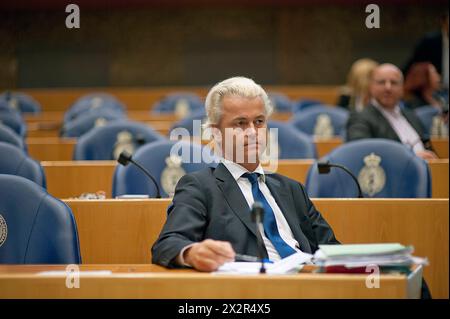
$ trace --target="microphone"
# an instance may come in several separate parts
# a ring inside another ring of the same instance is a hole
[[[260,234],[264,232],[263,224],[264,214],[264,208],[262,204],[258,201],[255,201],[253,205],[252,204],[251,215],[252,221],[255,222]],[[260,273],[266,273],[266,270],[264,264],[264,244],[261,236],[257,236],[258,256],[261,261],[261,264]]]
[[[146,175],[151,179],[154,184],[155,185],[157,194],[156,193],[156,198],[161,198],[159,185],[158,184],[153,176],[141,165],[137,162],[136,162],[132,159],[132,155],[126,151],[122,151],[119,156],[117,160],[121,165],[126,166],[131,162],[133,164],[141,170]]]
[[[343,170],[352,177],[358,188],[358,198],[364,198],[360,185],[357,179],[349,169],[344,166],[343,165],[330,163],[329,161],[325,161],[325,162],[317,162],[319,174],[327,174],[329,173],[331,168],[334,167],[339,168]]]

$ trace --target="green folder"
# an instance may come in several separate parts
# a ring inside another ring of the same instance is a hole
[[[382,255],[399,254],[407,252],[412,252],[412,247],[402,245],[398,243],[384,243],[382,244],[359,244],[337,245],[319,245],[320,250],[328,257],[346,256],[377,255]]]

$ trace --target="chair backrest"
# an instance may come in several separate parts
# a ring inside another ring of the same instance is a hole
[[[26,145],[21,137],[17,134],[16,134],[14,130],[7,126],[1,123],[0,124],[0,142],[3,142],[11,144],[18,148],[24,150],[26,153],[27,151]]]
[[[292,112],[292,110],[293,102],[285,95],[281,93],[275,92],[270,92],[269,94],[269,98],[274,108],[275,113],[276,112]]]
[[[183,128],[187,130],[191,137],[192,136],[198,136],[201,134],[196,134],[202,131],[201,123],[206,116],[205,110],[203,108],[195,111],[187,117],[181,120],[176,123],[170,128],[169,134],[169,136],[171,131],[176,128]],[[196,121],[200,121],[200,123],[198,122],[193,122]],[[198,123],[199,124],[201,125],[197,127]]]
[[[113,111],[112,113],[109,109],[101,108],[88,112],[84,113],[72,120],[67,123],[65,123],[61,129],[60,136],[65,137],[75,137],[77,138],[86,133],[95,127],[105,125],[109,122],[121,119],[125,119],[125,114]]]
[[[292,112],[295,113],[302,111],[304,111],[309,108],[315,106],[324,104],[321,101],[313,99],[301,99],[292,103]]]
[[[94,112],[98,112],[101,108],[103,113],[109,112],[114,113],[125,114],[125,108],[123,104],[113,96],[108,94],[102,93],[94,93],[87,95],[83,96],[73,103],[67,111],[64,116],[64,123],[70,122],[76,118],[87,113]]]
[[[430,135],[433,122],[433,118],[440,115],[440,111],[436,108],[432,106],[425,106],[417,108],[414,111],[417,116],[422,123],[424,128],[427,135]]]
[[[428,165],[424,160],[418,157],[409,149],[399,142],[383,139],[363,139],[344,144],[334,150],[320,160],[345,166],[358,178],[364,197],[391,198],[424,198],[431,197],[431,178]],[[331,168],[330,173],[320,176],[316,162],[309,170],[306,183],[307,191],[311,197],[357,197],[357,187],[351,177],[339,168]]]
[[[213,165],[217,159],[212,155],[212,151],[208,147],[181,141],[158,141],[146,145],[140,148],[133,157],[133,159],[147,169],[152,176],[157,180],[160,189],[162,197],[167,197],[172,194],[179,179],[185,174]],[[133,165],[129,164],[128,166],[117,165],[113,179],[113,189],[112,193],[113,197],[126,194],[144,194],[152,197],[156,197],[156,189],[152,181]]]
[[[291,120],[290,123],[299,130],[310,135],[341,135],[345,134],[345,126],[349,116],[349,112],[347,110],[340,107],[334,107],[322,105],[315,105],[305,110],[297,113]]]
[[[5,264],[80,264],[81,260],[76,222],[69,207],[61,201],[48,194],[45,189],[22,177],[17,176],[0,174],[0,263]]]
[[[26,125],[19,113],[15,112],[3,111],[0,108],[0,124],[4,124],[10,128],[17,134],[23,138],[26,136]]]
[[[288,123],[275,121],[269,121],[268,125],[270,136],[269,134],[269,138],[272,138],[272,135],[270,131],[271,128],[278,128],[278,159],[296,159],[315,158],[317,157],[316,148],[311,136],[308,135],[296,129]]]
[[[41,113],[41,106],[37,101],[27,94],[20,92],[12,92],[8,91],[0,94],[0,101],[3,101],[7,103],[9,107],[22,113]]]
[[[200,109],[204,109],[204,105],[202,101],[199,96],[193,93],[187,92],[176,92],[168,95],[164,98],[154,104],[151,109],[151,113],[156,113],[154,114],[163,113],[171,113],[186,114],[188,115]]]
[[[0,157],[0,174],[5,174],[21,176],[30,180],[42,187],[46,188],[46,180],[44,171],[40,163],[27,156],[27,154],[22,150],[8,143],[0,142],[0,154],[3,154]]]
[[[138,148],[143,145],[157,140],[166,139],[161,135],[150,127],[141,123],[123,120],[111,121],[107,125],[94,128],[79,138],[74,150],[74,160],[111,160],[116,159],[119,153],[125,149],[132,153]]]

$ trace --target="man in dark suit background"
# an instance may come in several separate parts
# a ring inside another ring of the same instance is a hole
[[[401,70],[393,64],[382,64],[375,68],[371,76],[369,88],[369,92],[371,99],[369,105],[366,106],[362,112],[356,113],[352,113],[347,123],[347,141],[368,138],[382,138],[395,140],[411,147],[418,157],[429,159],[437,158],[436,154],[431,150],[431,145],[429,139],[424,133],[424,129],[420,121],[414,113],[400,106],[401,99],[403,96],[403,76]]]
[[[206,108],[208,119],[208,126],[214,129],[214,135],[223,158],[216,168],[209,168],[185,175],[178,182],[172,204],[168,210],[167,220],[158,239],[152,247],[153,262],[168,267],[176,267],[189,266],[201,271],[214,271],[225,262],[234,260],[236,253],[258,256],[257,237],[264,243],[264,256],[275,261],[298,251],[313,253],[317,250],[319,244],[338,244],[331,228],[311,202],[303,186],[297,182],[278,174],[266,174],[260,164],[260,157],[266,146],[266,135],[267,121],[272,111],[272,107],[265,91],[249,78],[235,77],[219,83],[210,90],[206,99]],[[260,232],[251,220],[250,209],[256,198],[265,207],[264,230]]]

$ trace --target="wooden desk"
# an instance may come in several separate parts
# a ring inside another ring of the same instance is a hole
[[[112,177],[117,163],[114,161],[45,161],[41,163],[44,169],[47,180],[47,190],[54,196],[60,198],[65,198],[78,196],[82,193],[87,192],[95,192],[101,190],[105,191],[108,198],[111,198],[112,190]],[[449,194],[449,162],[447,158],[446,160],[433,160],[429,161],[432,178],[432,198],[448,198]],[[308,171],[314,160],[280,160],[277,172],[305,184]]]
[[[435,298],[448,298],[448,278],[449,268],[448,259],[449,253],[448,230],[449,224],[448,199],[314,199],[313,202],[334,230],[337,238],[343,243],[357,243],[398,242],[408,245],[413,245],[417,256],[428,257],[430,265],[425,267],[424,275]],[[170,199],[152,199],[150,200],[94,200],[90,201],[70,200],[65,201],[72,209],[77,222],[83,264],[151,263],[151,247],[158,237],[166,218],[166,210],[170,202]]]
[[[448,159],[449,157],[449,139],[447,138],[431,138],[431,143],[435,151],[439,158],[444,159]]]
[[[320,158],[326,155],[336,148],[342,145],[343,143],[342,139],[339,137],[332,137],[334,138],[326,139],[315,139],[314,142],[316,146],[316,149],[318,158]]]
[[[26,139],[26,143],[28,147],[28,152],[31,157],[36,160],[41,161],[71,161],[73,157],[74,148],[76,143],[76,139],[70,138],[48,137],[30,137]]]
[[[420,269],[408,276],[392,274],[380,276],[380,286],[376,289],[370,289],[365,286],[367,276],[362,274],[328,274],[302,273],[290,275],[262,275],[244,276],[222,275],[203,273],[192,271],[167,270],[155,265],[81,265],[80,270],[79,288],[66,289],[66,277],[65,266],[52,266],[46,265],[32,266],[8,266],[0,265],[0,298],[110,298],[203,299],[219,299],[223,298],[232,299],[274,299],[325,298],[416,298],[420,295],[417,287],[421,277]],[[83,271],[94,271],[97,270],[111,270],[111,274],[100,274],[83,277]],[[54,276],[44,276],[38,273],[51,270],[62,272]]]
[[[341,137],[337,137],[327,140],[316,140],[315,142],[317,150],[318,156],[320,158],[326,155],[333,150],[343,144]],[[441,159],[449,159],[449,142],[448,138],[431,138],[431,142],[434,149],[437,155]]]
[[[48,192],[55,197],[60,198],[66,198],[77,197],[84,193],[94,193],[98,191],[104,191],[107,198],[111,198],[113,177],[115,167],[119,164],[115,161],[45,161],[40,163],[45,171]]]

